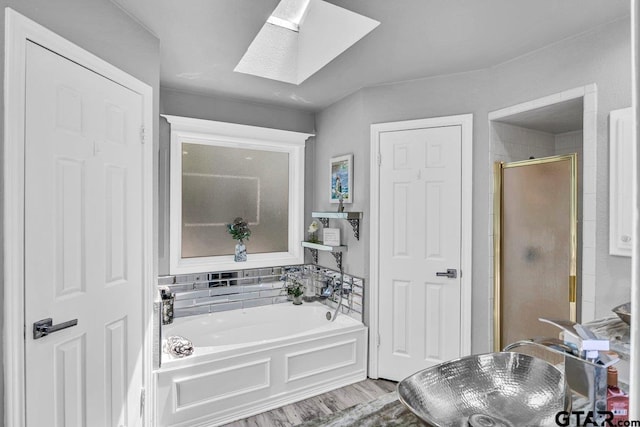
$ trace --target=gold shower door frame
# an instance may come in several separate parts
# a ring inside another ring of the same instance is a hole
[[[568,283],[568,293],[570,320],[575,322],[577,318],[576,302],[577,298],[577,282],[576,278],[577,260],[577,154],[572,154],[506,163],[497,161],[494,165],[494,221],[493,225],[494,235],[494,351],[500,351],[507,343],[502,343],[502,312],[501,308],[502,300],[502,265],[503,211],[503,182],[505,169],[529,166],[555,162],[570,162],[570,168],[570,253]]]

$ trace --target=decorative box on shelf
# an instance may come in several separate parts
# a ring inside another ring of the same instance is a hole
[[[338,228],[325,228],[322,230],[323,240],[323,244],[330,246],[341,246],[340,229]]]

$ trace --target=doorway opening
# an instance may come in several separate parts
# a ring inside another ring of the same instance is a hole
[[[496,162],[507,163],[577,153],[577,245],[576,268],[576,321],[585,322],[595,319],[595,238],[596,222],[595,209],[596,187],[596,140],[597,90],[595,84],[581,87],[489,113],[490,135],[490,157],[492,168]],[[500,276],[499,257],[491,259],[490,282],[494,284],[494,293],[489,298],[492,310],[489,322],[493,329],[492,348],[498,352],[505,344],[500,339],[500,326],[499,281]],[[494,243],[494,251],[499,248],[499,216],[500,200],[493,196],[496,189],[494,181],[490,196],[490,212],[494,220],[489,226],[489,233]]]
[[[497,163],[494,171],[497,191],[494,197],[501,202],[496,212],[496,253],[496,302],[500,347],[520,340],[556,335],[555,326],[537,320],[541,318],[576,320],[577,190],[577,153],[505,163]]]

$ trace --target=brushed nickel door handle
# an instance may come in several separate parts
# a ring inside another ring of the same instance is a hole
[[[445,272],[436,272],[436,276],[441,277],[453,278],[453,279],[457,278],[457,269],[447,269],[447,271]]]
[[[47,318],[38,321],[33,324],[33,339],[39,339],[45,337],[51,333],[55,332],[71,327],[76,326],[78,322],[78,319],[75,319],[55,325],[53,325],[52,318]]]

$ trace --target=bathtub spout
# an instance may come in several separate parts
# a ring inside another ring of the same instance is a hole
[[[339,299],[338,304],[333,315],[333,316],[330,321],[334,322],[338,314],[339,313],[343,303],[343,299],[344,273],[343,268],[341,264],[340,265],[340,281],[339,285],[336,286],[334,281],[333,292],[334,295],[337,289],[338,291]]]

